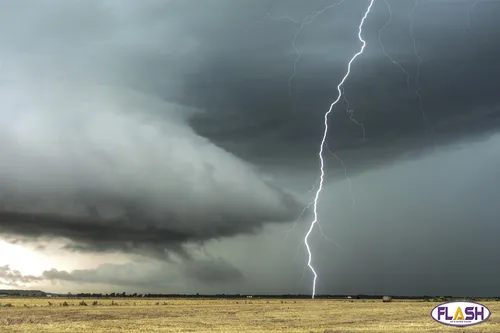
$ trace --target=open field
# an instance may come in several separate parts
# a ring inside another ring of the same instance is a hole
[[[350,332],[461,332],[469,331],[478,332],[500,332],[500,302],[481,302],[491,310],[492,314],[488,322],[467,328],[448,327],[434,322],[429,314],[433,307],[439,303],[418,301],[404,301],[398,300],[387,304],[381,301],[355,300],[276,300],[255,299],[233,300],[217,299],[213,300],[181,299],[84,299],[87,306],[79,305],[82,299],[46,298],[31,299],[23,298],[1,298],[0,303],[0,332],[34,332],[39,333],[80,332],[105,333],[120,332],[297,332],[331,333]],[[65,300],[70,306],[60,306]],[[95,300],[98,304],[92,305]],[[4,306],[9,303],[13,306]]]

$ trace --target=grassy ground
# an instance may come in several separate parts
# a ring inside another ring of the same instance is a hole
[[[268,300],[262,299],[240,300],[122,299],[99,299],[97,305],[92,305],[94,300],[86,299],[87,306],[79,305],[80,299],[45,299],[1,298],[0,303],[0,332],[53,333],[67,332],[69,333],[86,332],[96,333],[131,332],[302,332],[306,333],[385,332],[500,332],[500,302],[482,302],[491,309],[492,314],[488,322],[467,328],[448,327],[434,322],[429,314],[432,309],[438,303],[415,301],[395,301],[386,304],[380,301],[346,300]],[[70,306],[60,306],[65,300]],[[9,302],[12,306],[5,306]]]

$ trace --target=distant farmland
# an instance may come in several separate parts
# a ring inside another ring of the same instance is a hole
[[[83,332],[100,333],[123,332],[288,332],[340,333],[345,332],[459,332],[457,328],[440,325],[430,318],[429,313],[438,302],[409,301],[397,300],[390,303],[384,303],[380,300],[348,300],[238,299],[150,299],[140,298],[92,299],[62,298],[2,298],[0,310],[0,332],[38,333]],[[473,328],[473,332],[500,332],[500,302],[484,302],[492,312],[490,320]]]

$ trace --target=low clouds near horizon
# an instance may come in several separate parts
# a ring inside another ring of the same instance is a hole
[[[7,265],[0,266],[0,285],[18,288],[24,288],[33,284],[46,286],[50,284],[64,286],[68,284],[80,284],[89,285],[91,289],[97,286],[113,286],[113,288],[125,288],[129,291],[133,289],[153,292],[159,290],[167,290],[173,293],[175,287],[187,284],[196,285],[202,288],[210,287],[223,288],[245,280],[242,272],[224,259],[211,257],[192,259],[175,263],[168,263],[164,261],[147,260],[118,264],[107,263],[99,265],[95,268],[69,270],[61,270],[54,268],[44,271],[39,275],[27,275]]]

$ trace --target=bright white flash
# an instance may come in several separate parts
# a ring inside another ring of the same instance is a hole
[[[362,34],[363,24],[370,12],[375,0],[371,0],[360,23],[358,29],[358,39],[361,41],[362,45],[359,51],[349,61],[346,73],[337,87],[338,92],[338,96],[334,102],[330,105],[329,109],[324,116],[324,130],[319,152],[318,154],[320,161],[320,179],[318,188],[314,199],[313,208],[314,218],[310,225],[309,229],[305,236],[304,241],[308,254],[308,260],[307,264],[313,274],[313,283],[312,298],[314,298],[316,291],[317,274],[312,264],[312,255],[308,240],[310,235],[318,221],[317,204],[323,187],[324,173],[324,164],[323,153],[328,132],[328,116],[332,111],[334,106],[338,103],[342,96],[342,88],[344,83],[350,74],[352,64],[357,57],[362,54],[366,45],[366,41],[363,39]]]

